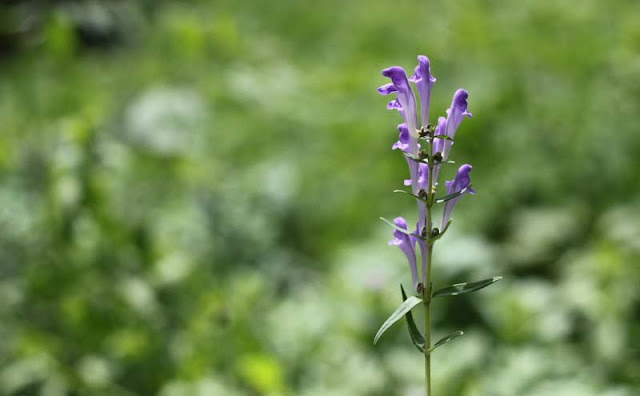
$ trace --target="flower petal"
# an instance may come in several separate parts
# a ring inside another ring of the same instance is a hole
[[[418,172],[418,188],[417,190],[423,189],[428,192],[430,190],[429,177],[429,167],[428,165],[423,163],[419,163]]]
[[[392,146],[392,149],[399,149],[404,152],[410,152],[410,138],[409,131],[406,125],[403,123],[398,125],[398,129],[399,133],[398,141]]]
[[[441,135],[445,135],[446,123],[446,117],[438,117],[438,123],[435,129],[434,134],[436,136]],[[433,145],[433,154],[440,152],[442,156],[444,149],[446,141],[445,139],[435,138]],[[435,165],[433,173],[433,185],[438,185],[438,178],[441,165]]]
[[[415,98],[404,69],[398,66],[394,66],[382,70],[382,75],[391,79],[391,83],[397,91],[395,93],[397,94],[396,99],[403,110],[403,114],[402,115],[411,135],[415,138],[417,138],[417,124],[416,103]],[[379,92],[386,94],[394,92],[395,91],[391,88],[387,84],[379,88]]]
[[[380,94],[385,95],[389,95],[389,94],[398,92],[398,90],[393,83],[389,83],[381,86],[377,89]]]
[[[387,109],[390,110],[397,110],[401,112],[403,111],[403,109],[401,105],[398,101],[398,100],[395,99],[387,103]]]
[[[444,229],[450,218],[453,210],[457,202],[461,199],[462,195],[469,193],[474,194],[473,190],[468,189],[471,183],[469,174],[472,169],[472,166],[468,164],[463,164],[458,170],[456,175],[453,180],[447,181],[445,182],[447,193],[447,195],[453,194],[461,191],[467,189],[463,194],[446,202],[444,207],[441,225],[441,229]]]
[[[450,107],[447,111],[447,117],[445,129],[445,134],[453,140],[457,129],[465,116],[470,117],[473,115],[467,110],[467,102],[468,94],[466,90],[462,89],[458,89],[454,94]],[[445,141],[444,146],[442,151],[443,159],[444,160],[448,159],[449,152],[453,142],[451,141]]]
[[[418,64],[415,69],[414,73],[409,80],[416,84],[420,100],[421,124],[423,127],[428,124],[430,96],[432,87],[436,80],[430,73],[430,63],[428,58],[423,55],[418,55]]]
[[[394,238],[388,244],[398,246],[405,255],[408,261],[412,279],[414,291],[417,289],[418,281],[416,261],[415,245],[410,236],[398,230],[394,230],[393,233]],[[407,230],[407,224],[405,219],[401,217],[396,217],[393,222],[399,228]]]

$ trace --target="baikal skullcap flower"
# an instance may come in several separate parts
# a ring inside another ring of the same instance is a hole
[[[399,247],[406,257],[410,268],[414,290],[418,287],[418,279],[416,263],[415,243],[410,236],[398,230],[393,230],[393,238],[389,243],[389,245],[394,245]],[[402,217],[396,217],[393,222],[396,226],[407,231],[407,225],[406,220]]]
[[[472,195],[476,193],[471,187],[471,182],[469,174],[472,169],[472,166],[468,164],[463,164],[458,170],[453,180],[445,182],[447,195],[460,194],[446,202],[444,207],[441,225],[441,229],[444,229],[449,221],[453,210],[456,204],[461,198],[463,194],[467,193]]]

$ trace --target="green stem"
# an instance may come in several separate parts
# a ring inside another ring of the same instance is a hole
[[[425,335],[424,333],[425,341],[425,386],[426,396],[431,396],[431,382],[430,369],[431,363],[430,358],[430,354],[428,350],[430,347],[430,301],[428,299],[426,288],[423,295],[424,299],[425,317]]]
[[[432,215],[431,211],[434,200],[435,192],[433,188],[433,156],[432,143],[430,139],[429,144],[430,159],[429,164],[429,184],[427,193],[426,208],[426,222],[425,226],[427,230],[426,255],[427,264],[426,271],[426,276],[424,276],[425,283],[423,289],[423,297],[425,313],[424,317],[425,359],[425,388],[426,396],[431,396],[431,362],[429,350],[431,346],[430,339],[430,307],[432,291],[431,273],[433,245],[435,241],[431,241],[432,228]]]

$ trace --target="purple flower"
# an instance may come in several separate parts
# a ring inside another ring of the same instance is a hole
[[[404,69],[398,66],[388,67],[381,72],[383,76],[389,78],[391,82],[378,88],[379,93],[385,95],[395,94],[395,99],[387,103],[387,109],[399,110],[404,122],[397,127],[399,132],[398,141],[393,144],[392,149],[398,149],[405,153],[410,172],[410,179],[404,181],[405,186],[411,186],[413,194],[418,196],[418,216],[415,233],[428,238],[407,235],[399,230],[408,230],[406,221],[401,216],[393,220],[396,228],[393,233],[394,237],[390,244],[399,246],[407,258],[411,273],[414,289],[418,291],[417,261],[416,246],[421,250],[422,283],[426,285],[426,275],[429,267],[428,252],[433,234],[433,222],[426,223],[429,209],[420,191],[424,190],[432,198],[432,187],[436,186],[441,165],[434,161],[434,156],[443,162],[447,161],[456,131],[464,118],[473,116],[467,109],[468,92],[461,88],[455,92],[446,117],[439,117],[432,137],[428,130],[421,130],[429,124],[429,111],[431,91],[436,79],[431,75],[429,59],[423,55],[418,55],[418,65],[409,79]],[[444,229],[449,221],[455,205],[465,193],[475,193],[470,187],[469,173],[473,167],[466,164],[461,166],[453,180],[445,182],[447,194],[456,196],[445,202],[440,231]],[[430,152],[420,153],[421,148],[419,142],[422,138],[429,144]],[[410,82],[415,84],[420,100],[419,110]],[[413,157],[428,158],[424,162]],[[429,166],[426,161],[433,167],[431,176]],[[438,135],[449,139],[436,138]]]
[[[453,139],[456,131],[465,116],[472,117],[471,113],[467,111],[467,102],[468,94],[466,90],[462,89],[458,89],[454,94],[450,108],[446,110],[447,114],[445,129],[445,135],[452,139]],[[444,161],[448,159],[450,149],[453,143],[452,141],[440,139],[444,141],[441,153]]]
[[[419,163],[417,174],[417,179],[416,183],[411,183],[411,180],[405,180],[405,185],[413,185],[414,194],[419,194],[420,189],[426,191],[430,188],[429,179],[429,168],[427,164]],[[418,220],[416,226],[416,234],[420,235],[426,224],[427,215],[426,217],[426,203],[422,201],[418,201]],[[425,252],[426,246],[422,240],[412,237],[412,240],[420,246],[421,250],[423,281],[426,273],[427,259]]]
[[[439,136],[446,135],[446,117],[439,117],[438,122],[435,128],[434,136]],[[433,145],[433,152],[435,153],[439,152],[442,153],[443,151],[445,139],[435,138]]]
[[[409,135],[408,139],[401,137],[400,142],[403,146],[402,150],[417,156],[419,147],[417,143],[418,133],[418,123],[416,101],[409,81],[415,83],[420,97],[420,109],[421,125],[425,127],[428,123],[431,90],[436,80],[430,73],[430,63],[428,57],[419,54],[417,67],[409,80],[403,67],[395,66],[384,69],[382,75],[391,79],[391,83],[386,84],[378,88],[378,92],[383,95],[396,94],[396,98],[387,104],[387,108],[399,110],[403,118]],[[467,109],[468,92],[463,89],[458,89],[454,94],[446,118],[439,118],[434,135],[444,135],[453,139],[456,131],[465,116],[471,117],[472,115]],[[442,139],[434,139],[433,146],[433,153],[441,152],[443,161],[447,161],[453,141]],[[437,166],[434,177],[440,172]],[[400,144],[396,143],[393,148],[399,148]],[[432,182],[437,183],[437,176]],[[415,183],[414,175],[412,172],[412,179]]]
[[[411,151],[412,138],[409,133],[409,129],[408,129],[406,124],[403,123],[398,125],[399,137],[397,142],[393,144],[392,149],[399,149],[404,152],[410,153]],[[413,180],[417,178],[418,167],[418,163],[409,159],[405,157],[410,171],[410,179],[405,180],[404,183],[405,186],[409,186],[413,184]],[[415,141],[413,138],[414,143],[419,147]],[[414,185],[414,192],[417,192]]]
[[[429,180],[429,168],[427,164],[423,163],[419,163],[418,172],[418,177],[417,184],[418,182],[417,190],[419,191],[422,189],[428,192],[430,187]]]
[[[453,180],[445,182],[447,193],[449,195],[465,190],[464,192],[456,197],[445,202],[441,225],[441,231],[445,228],[451,216],[451,214],[458,200],[460,200],[465,193],[474,194],[474,190],[470,186],[471,183],[469,174],[472,169],[472,166],[468,164],[464,164],[459,168],[455,177]]]
[[[417,186],[414,187],[414,191],[418,194],[420,190],[429,191],[430,187],[429,180],[429,168],[427,164],[420,163],[418,168],[417,177]],[[416,232],[420,235],[422,230],[426,224],[426,204],[422,201],[418,201],[418,211],[419,209],[417,228]],[[425,265],[424,258],[423,256],[423,270]]]
[[[379,93],[385,95],[396,93],[396,99],[390,102],[387,107],[390,109],[395,109],[399,110],[409,131],[411,138],[410,145],[412,154],[417,154],[417,124],[416,103],[415,98],[404,69],[398,66],[393,66],[383,70],[382,75],[391,79],[391,83],[382,86],[377,89]]]
[[[438,123],[436,127],[434,132],[434,136],[445,135],[446,125],[446,117],[438,117]],[[435,138],[433,145],[433,154],[440,152],[442,154],[446,140],[439,138]],[[441,165],[435,165],[433,174],[434,184],[437,184],[438,177]]]
[[[393,238],[389,243],[389,245],[397,245],[407,258],[411,273],[413,285],[413,289],[417,291],[418,283],[418,279],[416,263],[415,243],[410,236],[398,230],[393,230]],[[404,218],[400,217],[396,217],[393,222],[398,227],[407,230],[407,224]]]
[[[398,128],[399,134],[398,141],[392,145],[392,150],[399,149],[404,152],[410,153],[410,136],[409,131],[406,124],[403,123],[398,125],[397,130]]]
[[[408,160],[410,167],[414,162],[417,166],[417,181],[415,184],[411,179],[405,180],[404,184],[407,186],[411,185],[415,188],[412,189],[417,193],[422,189],[428,192],[429,186],[430,188],[429,181],[429,168],[427,164],[423,163],[418,163],[414,161]]]
[[[422,54],[417,57],[418,61],[418,64],[415,69],[414,73],[409,80],[415,83],[417,87],[420,99],[420,106],[421,122],[422,126],[426,126],[428,123],[430,96],[432,87],[436,80],[430,73],[430,63],[428,58]]]

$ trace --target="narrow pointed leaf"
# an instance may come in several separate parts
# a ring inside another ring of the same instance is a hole
[[[424,300],[415,296],[411,296],[402,303],[390,317],[386,320],[378,331],[374,338],[374,344],[376,344],[381,335],[387,330],[395,323],[399,320],[414,307],[419,304]]]
[[[473,292],[479,290],[492,284],[502,279],[501,275],[492,278],[479,281],[455,284],[449,287],[444,288],[437,291],[433,295],[433,297],[455,296],[461,294]]]
[[[413,232],[411,232],[406,229],[401,228],[397,226],[392,222],[382,217],[379,218],[391,227],[405,234],[422,240],[426,240],[427,239]]]
[[[454,142],[454,139],[446,135],[436,135],[432,137],[435,139],[441,139]]]
[[[434,201],[437,203],[443,203],[450,200],[455,198],[463,194],[468,191],[471,186],[470,184],[469,186],[457,192],[444,196],[445,197],[438,198]]]
[[[410,336],[413,343],[420,352],[424,353],[425,338],[424,338],[418,329],[413,319],[412,313],[410,311],[406,313],[405,318],[407,322]],[[407,301],[407,296],[404,289],[401,284],[401,289],[403,301]]]
[[[464,333],[465,332],[459,330],[441,339],[435,343],[432,347],[428,349],[429,354],[430,353],[437,348],[447,343],[451,340],[458,337],[463,335]]]
[[[433,165],[435,166],[449,164],[455,164],[456,162],[452,160],[449,160],[445,161],[434,161]]]
[[[404,190],[395,190],[392,192],[397,193],[402,193],[408,195],[424,202],[427,202],[427,200],[409,192]]]
[[[447,224],[443,230],[441,230],[437,236],[433,237],[430,238],[430,242],[434,242],[442,238],[449,228],[452,222],[452,220],[448,220]]]

